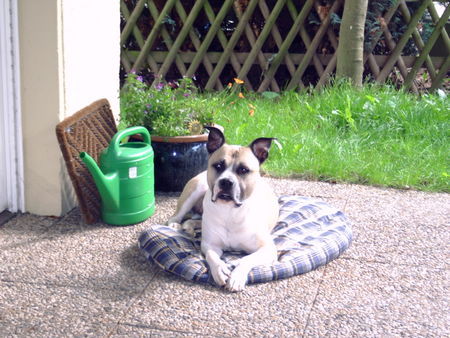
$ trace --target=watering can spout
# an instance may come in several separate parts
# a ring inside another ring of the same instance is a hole
[[[115,208],[119,209],[119,177],[117,173],[107,174],[105,175],[98,166],[94,159],[89,155],[85,152],[81,152],[79,156],[86,165],[88,169],[93,177],[101,198],[104,203],[110,206],[114,206]]]

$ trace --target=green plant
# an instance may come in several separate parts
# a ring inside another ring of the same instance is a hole
[[[418,96],[386,86],[366,84],[358,91],[346,81],[336,80],[321,89],[301,92],[287,91],[280,93],[254,93],[246,91],[242,80],[236,79],[222,91],[198,93],[194,88],[188,100],[178,100],[194,111],[201,111],[224,127],[227,141],[232,144],[247,144],[251,140],[261,136],[276,137],[282,146],[274,146],[269,159],[262,170],[273,176],[314,179],[332,182],[336,181],[435,191],[450,192],[449,175],[450,106],[447,93],[442,90]],[[141,98],[146,99],[139,82],[135,84],[135,99],[131,104],[142,105]],[[169,93],[174,94],[174,90],[166,88]]]
[[[197,101],[197,89],[190,78],[184,78],[175,82],[159,82],[155,85],[150,85],[146,83],[142,77],[133,72],[128,74],[120,94],[120,128],[138,125],[143,125],[150,131],[152,135],[165,136],[176,136],[200,134],[203,132],[203,126],[212,123],[213,111],[210,109],[199,109]]]
[[[222,98],[217,104],[215,121],[224,127],[228,142],[235,144],[245,144],[258,136],[276,137],[283,148],[272,146],[270,158],[264,165],[263,170],[273,176],[313,179],[332,182],[347,182],[400,188],[450,192],[449,175],[450,141],[449,114],[450,108],[447,94],[443,91],[416,96],[410,93],[396,90],[392,87],[366,84],[358,91],[346,82],[336,80],[332,85],[326,86],[319,91],[283,92],[275,99],[270,99],[261,94],[248,92],[241,99],[237,92],[219,93]],[[217,93],[205,93],[201,99],[215,100]]]

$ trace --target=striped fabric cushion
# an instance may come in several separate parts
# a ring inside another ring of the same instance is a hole
[[[301,196],[284,196],[279,199],[280,207],[279,221],[273,231],[273,238],[278,250],[278,262],[270,266],[260,266],[253,268],[249,274],[248,283],[257,283],[281,279],[308,272],[321,266],[336,258],[349,247],[352,239],[351,224],[345,215],[340,211],[324,202]],[[192,281],[204,283],[216,284],[208,271],[208,265],[200,250],[201,235],[200,231],[193,237],[181,230],[177,230],[163,225],[157,225],[142,233],[139,238],[139,246],[149,261],[156,264],[165,270]],[[230,263],[244,255],[240,252],[225,252],[222,259]]]

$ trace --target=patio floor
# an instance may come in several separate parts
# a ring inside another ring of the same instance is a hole
[[[197,337],[202,336],[234,337],[239,336],[342,336],[374,336],[450,336],[449,297],[450,194],[427,193],[342,184],[332,184],[291,180],[269,179],[279,194],[292,194],[308,196],[323,200],[343,210],[353,222],[354,240],[349,250],[336,260],[312,272],[279,281],[248,286],[243,293],[231,293],[219,288],[191,283],[164,272],[147,262],[137,248],[137,236],[152,224],[162,224],[174,210],[176,201],[175,195],[158,195],[156,214],[144,223],[126,227],[113,227],[102,224],[88,225],[82,223],[78,208],[61,218],[43,217],[30,214],[20,214],[0,226],[0,336],[131,336]]]

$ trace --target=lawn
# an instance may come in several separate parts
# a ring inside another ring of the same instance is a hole
[[[247,144],[257,137],[276,137],[279,144],[272,147],[270,157],[263,167],[267,174],[279,177],[292,177],[333,182],[346,182],[420,190],[449,192],[450,159],[449,100],[444,92],[419,96],[396,90],[387,86],[367,85],[361,90],[356,90],[345,84],[331,86],[321,90],[308,93],[286,92],[280,95],[273,93],[256,94],[243,91],[235,84],[233,88],[220,93],[199,94],[195,99],[195,108],[213,110],[214,121],[224,127],[228,143]]]

